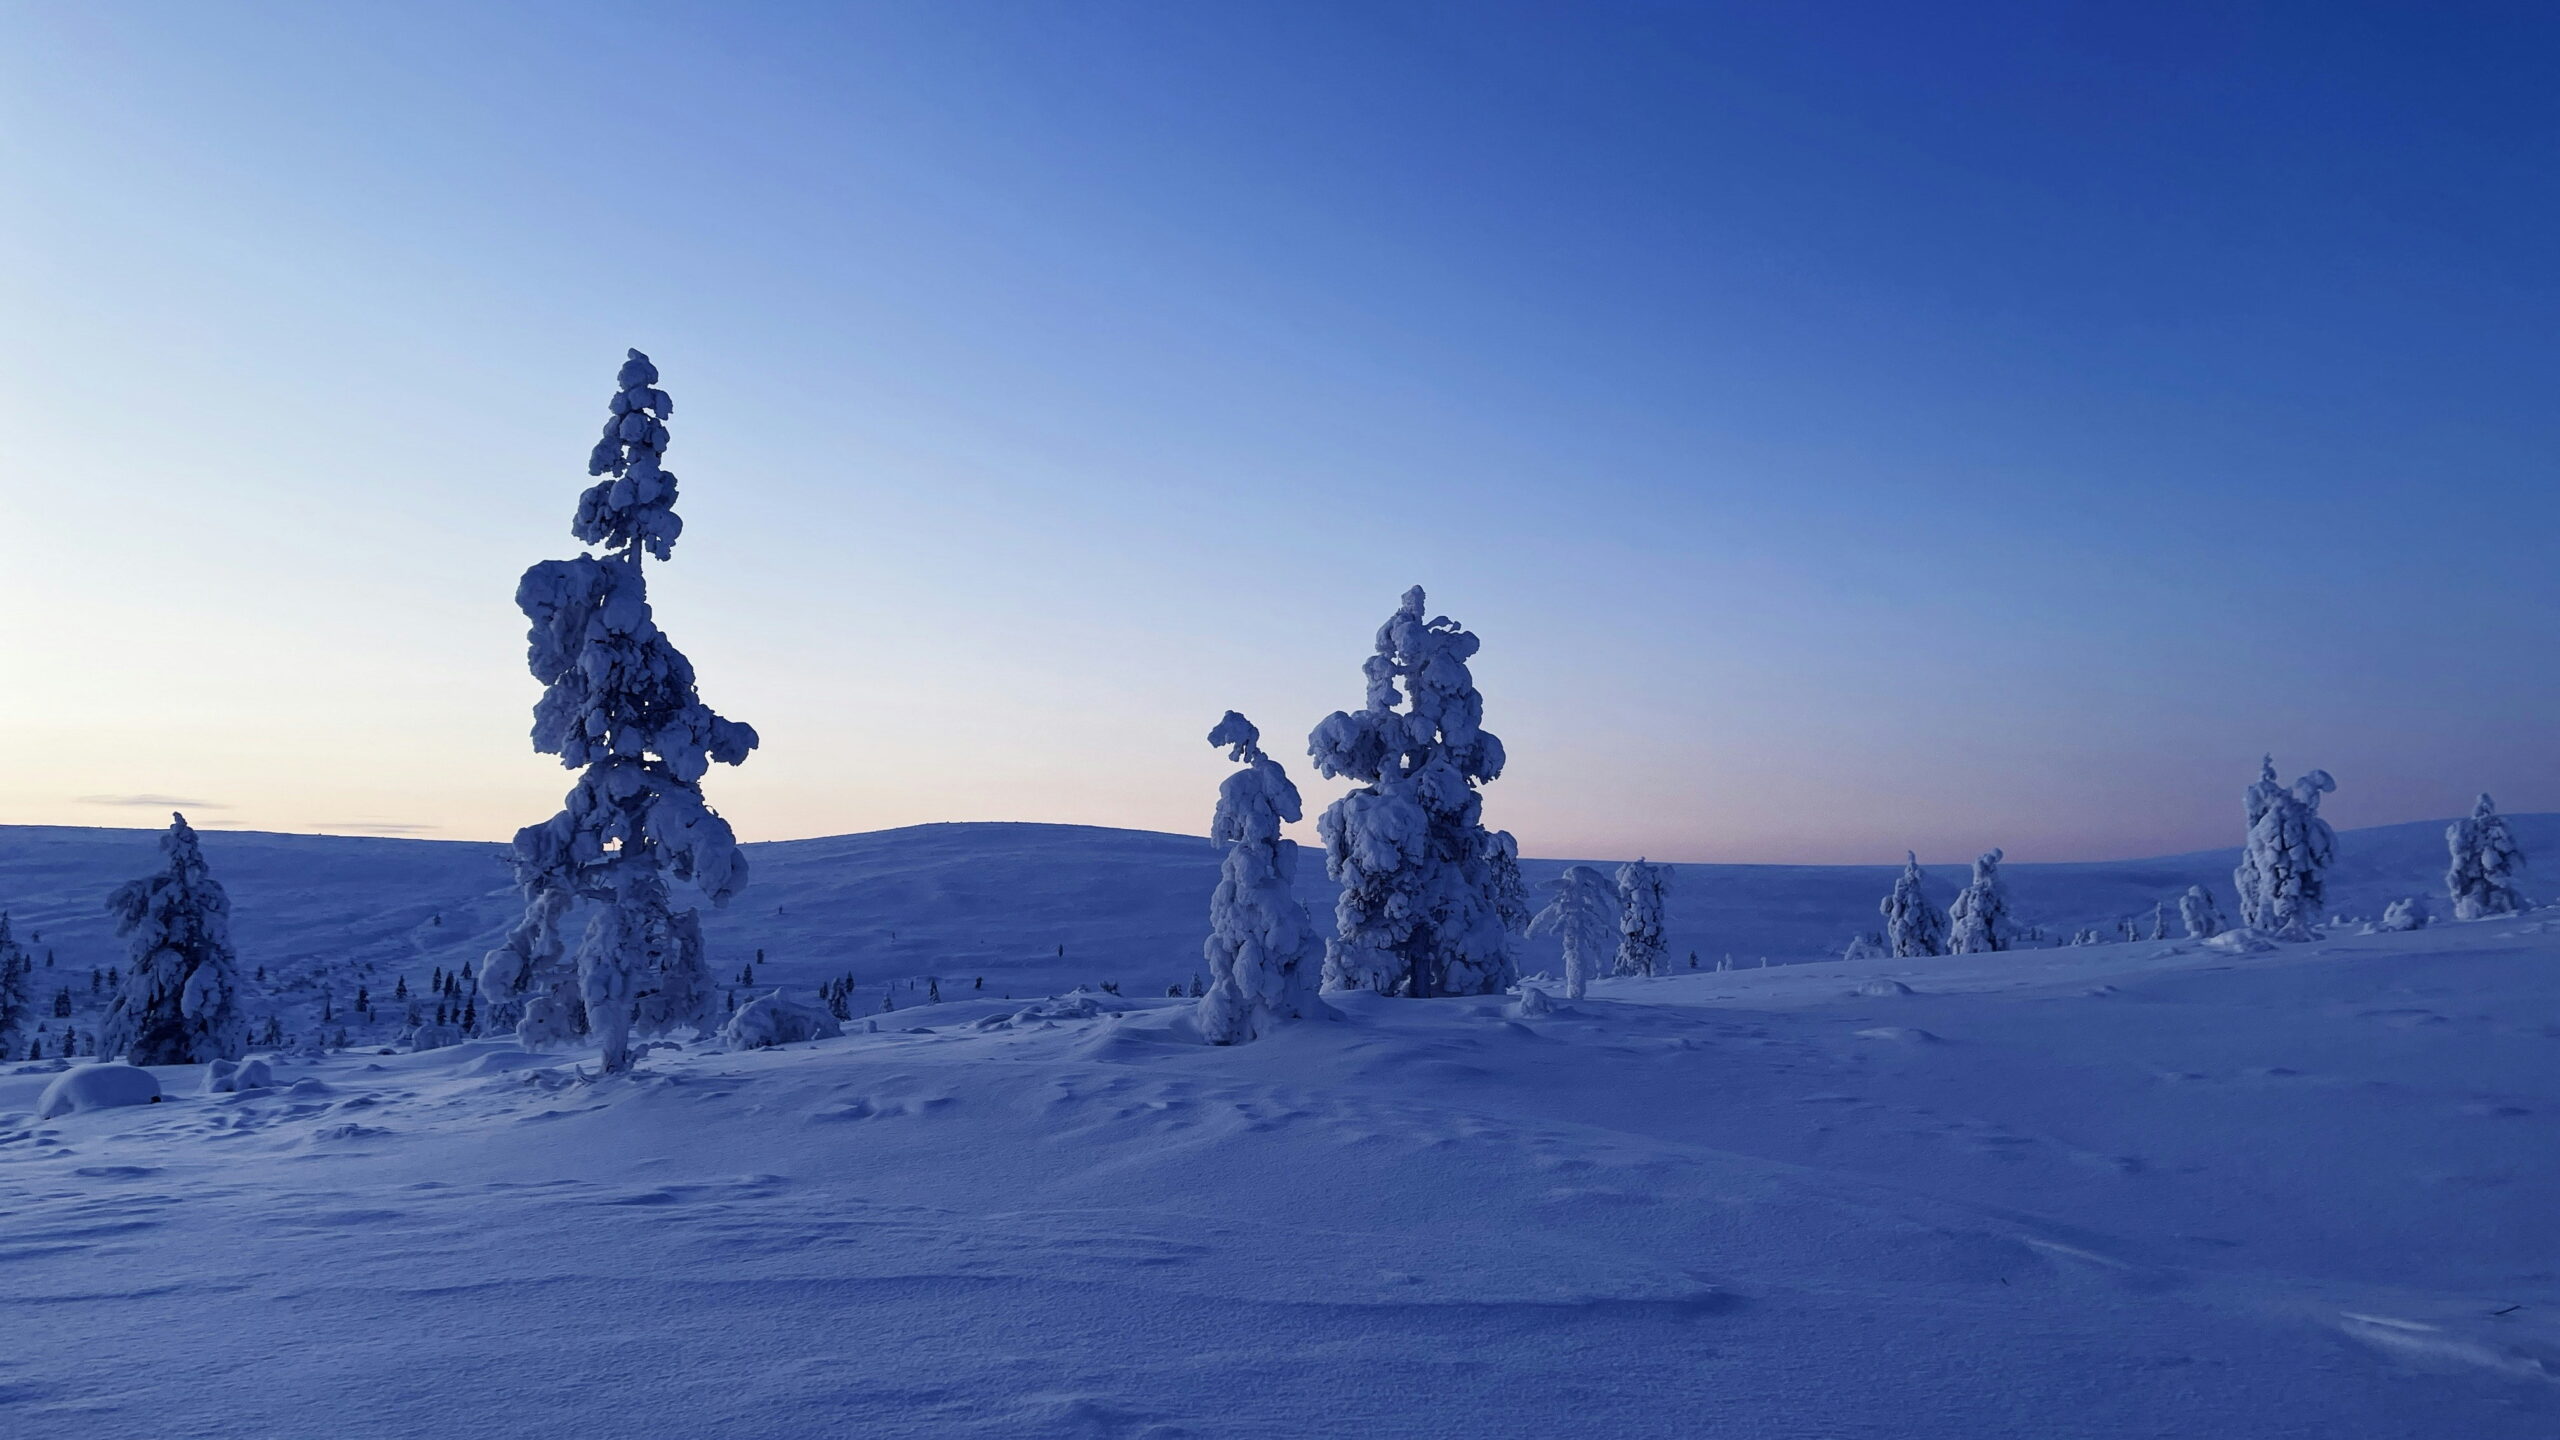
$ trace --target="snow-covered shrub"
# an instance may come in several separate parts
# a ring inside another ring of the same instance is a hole
[[[2232,954],[2251,954],[2273,951],[2278,947],[2257,930],[2244,926],[2226,930],[2203,942],[2205,947]]]
[[[1552,1015],[1553,1006],[1545,990],[1534,984],[1524,981],[1517,986],[1518,998],[1513,1008],[1515,1018],[1536,1018]]]
[[[1615,874],[1620,912],[1620,941],[1614,960],[1614,974],[1656,976],[1669,974],[1665,935],[1665,904],[1672,866],[1654,865],[1641,858],[1621,865]]]
[[[132,957],[98,1039],[98,1052],[143,1065],[189,1064],[238,1057],[246,1047],[246,1022],[239,1005],[239,979],[228,931],[229,906],[226,893],[208,871],[197,836],[179,814],[159,842],[168,865],[161,873],[126,883],[110,896],[107,907]]]
[[[0,1060],[14,1059],[28,1023],[34,1019],[35,1009],[31,986],[32,959],[13,938],[8,914],[0,911]]]
[[[50,1119],[69,1114],[154,1103],[163,1098],[159,1082],[149,1071],[131,1064],[110,1062],[85,1065],[67,1070],[43,1089],[37,1103],[38,1119]]]
[[[1950,908],[1949,953],[1960,954],[2004,951],[2011,948],[2014,927],[1997,867],[2003,858],[2003,852],[1996,848],[1979,856],[1974,864],[1972,879]]]
[[[399,1038],[400,1048],[412,1053],[419,1053],[461,1044],[466,1038],[459,1028],[448,1024],[437,1024],[431,1021],[411,1028]]]
[[[1889,957],[1893,953],[1884,936],[1874,931],[1853,936],[1844,948],[1840,958],[1844,961],[1855,961]]]
[[[843,1035],[842,1025],[825,1007],[789,1000],[778,990],[742,1004],[718,1031],[718,1041],[725,1049],[743,1051]]]
[[[1322,1006],[1313,993],[1324,947],[1294,889],[1298,845],[1281,835],[1282,826],[1302,817],[1301,796],[1282,768],[1258,747],[1259,731],[1240,712],[1228,711],[1207,738],[1246,766],[1223,780],[1211,827],[1211,842],[1227,847],[1211,904],[1210,933],[1203,947],[1211,979],[1196,1008],[1199,1030],[1213,1044],[1232,1044],[1253,1040],[1277,1023],[1310,1017]]]
[[[2335,791],[2335,782],[2325,771],[2313,770],[2289,789],[2263,795],[2264,779],[2249,792],[2250,807],[2257,812],[2242,864],[2234,876],[2243,893],[2243,923],[2252,929],[2271,932],[2277,940],[2298,941],[2313,939],[2309,926],[2321,917],[2325,893],[2325,872],[2335,857],[2335,832],[2318,814],[2321,795]]]
[[[680,530],[674,475],[661,468],[671,404],[649,358],[634,349],[619,374],[605,433],[591,457],[589,474],[604,477],[582,494],[572,533],[607,553],[535,564],[518,585],[517,604],[531,622],[529,662],[545,690],[535,709],[534,748],[582,772],[560,813],[516,835],[511,862],[526,908],[523,920],[483,962],[478,980],[493,1009],[512,1008],[527,1046],[564,1044],[585,1031],[600,1043],[607,1072],[630,1067],[630,1038],[706,1022],[714,1003],[697,913],[672,907],[667,877],[692,883],[717,906],[745,887],[747,871],[730,826],[705,804],[699,782],[711,762],[740,764],[758,743],[754,729],[715,714],[698,697],[693,666],[655,624],[647,597],[642,557],[668,558]],[[575,957],[566,957],[558,927],[579,900],[595,905]]]
[[[1560,938],[1566,970],[1566,997],[1575,1001],[1585,997],[1587,984],[1617,940],[1621,929],[1619,890],[1598,869],[1584,864],[1568,866],[1552,885],[1556,894],[1531,922],[1528,933],[1534,936],[1554,935]]]
[[[2465,921],[2518,912],[2526,907],[2516,884],[2526,859],[2505,817],[2498,813],[2489,794],[2480,794],[2472,814],[2447,828],[2450,863],[2446,879],[2455,919]]]
[[[2424,928],[2432,918],[2423,897],[2411,896],[2387,903],[2383,916],[2369,927],[2373,933],[2393,933],[2413,931]]]
[[[1423,589],[1417,585],[1376,635],[1375,653],[1364,664],[1366,700],[1363,710],[1330,714],[1311,734],[1309,750],[1321,774],[1359,782],[1319,818],[1328,875],[1343,886],[1336,908],[1337,936],[1327,943],[1324,989],[1368,989],[1396,995],[1497,994],[1509,989],[1516,967],[1496,891],[1477,787],[1500,776],[1505,758],[1500,740],[1482,728],[1483,703],[1465,662],[1479,649],[1479,639],[1446,617],[1425,618]]]
[[[1886,923],[1886,936],[1894,956],[1904,958],[1945,954],[1948,916],[1923,892],[1924,877],[1914,852],[1906,852],[1906,867],[1878,908]]]
[[[2180,916],[2187,936],[2196,939],[2208,939],[2223,932],[2224,923],[2212,894],[2203,884],[2190,885],[2180,900]]]

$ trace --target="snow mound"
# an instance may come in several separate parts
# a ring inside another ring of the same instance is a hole
[[[236,1093],[272,1087],[275,1083],[269,1057],[253,1056],[239,1061],[215,1060],[207,1064],[202,1093],[207,1095]]]
[[[2204,948],[2230,954],[2253,954],[2273,951],[2277,947],[2259,931],[2241,926],[2200,942]]]
[[[127,1064],[111,1062],[84,1066],[66,1072],[46,1086],[37,1103],[38,1119],[52,1119],[66,1114],[155,1103],[162,1098],[159,1082],[148,1070]]]
[[[787,1044],[843,1035],[842,1026],[831,1013],[820,1007],[790,1000],[777,991],[743,1004],[722,1027],[717,1036],[723,1047],[732,1050],[762,1049]]]
[[[1888,1026],[1861,1029],[1852,1033],[1857,1038],[1895,1043],[1914,1044],[1930,1044],[1939,1042],[1940,1037],[1929,1031],[1911,1027]]]
[[[1907,984],[1887,978],[1879,977],[1866,981],[1857,988],[1856,994],[1862,997],[1884,997],[1907,996],[1915,993]]]
[[[1551,1015],[1554,1010],[1546,991],[1525,983],[1518,987],[1518,998],[1513,1008],[1513,1014],[1518,1018],[1535,1018]]]

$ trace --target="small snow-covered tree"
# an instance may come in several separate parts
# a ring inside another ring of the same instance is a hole
[[[1254,1040],[1278,1023],[1315,1016],[1323,1007],[1312,993],[1324,948],[1294,888],[1298,846],[1281,834],[1282,825],[1301,819],[1301,796],[1281,767],[1258,747],[1259,731],[1242,714],[1229,710],[1207,738],[1246,766],[1223,781],[1211,828],[1211,841],[1227,848],[1211,903],[1210,934],[1203,947],[1211,978],[1197,1008],[1199,1030],[1215,1045]]]
[[[2505,817],[2497,812],[2489,794],[2479,794],[2473,814],[2448,826],[2447,838],[2450,860],[2446,881],[2455,919],[2464,921],[2517,912],[2526,908],[2516,882],[2526,858]]]
[[[1615,975],[1668,975],[1665,932],[1665,905],[1672,866],[1654,865],[1641,858],[1621,865],[1616,872],[1621,937],[1614,961]]]
[[[2007,951],[2012,946],[2014,927],[1997,867],[2003,858],[2003,852],[1995,848],[1974,861],[1972,880],[1950,908],[1949,952],[1957,954]]]
[[[2203,884],[2190,885],[2180,900],[2180,915],[2187,936],[2196,939],[2208,939],[2221,933],[2225,927],[2212,893]]]
[[[1479,639],[1446,617],[1425,618],[1425,592],[1416,585],[1377,634],[1374,653],[1364,664],[1366,703],[1360,712],[1334,712],[1311,732],[1309,751],[1324,777],[1348,777],[1360,785],[1328,807],[1318,822],[1329,876],[1342,886],[1323,972],[1325,990],[1362,989],[1407,996],[1501,993],[1512,984],[1516,968],[1498,897],[1477,787],[1500,776],[1506,756],[1498,738],[1482,728],[1483,704],[1466,663],[1479,647]]]
[[[522,921],[481,965],[480,989],[494,1004],[521,1006],[518,1034],[528,1045],[561,1044],[586,1030],[599,1041],[606,1072],[630,1068],[630,1038],[708,1022],[715,999],[696,911],[673,906],[667,878],[691,883],[717,907],[743,889],[748,874],[731,827],[704,802],[699,783],[711,762],[740,764],[758,743],[753,727],[721,717],[700,701],[692,666],[653,621],[643,573],[644,555],[667,560],[681,531],[675,475],[661,468],[671,404],[648,357],[634,349],[620,371],[603,437],[590,456],[589,475],[602,477],[581,495],[572,534],[606,553],[539,563],[525,573],[516,600],[531,623],[529,662],[545,690],[535,709],[534,748],[582,772],[559,814],[516,834],[511,859],[526,908]],[[581,900],[594,906],[575,957],[567,957],[559,929],[569,909]]]
[[[1926,897],[1923,889],[1924,877],[1914,852],[1906,852],[1906,868],[1898,878],[1890,894],[1880,902],[1879,910],[1886,922],[1886,935],[1893,955],[1902,958],[1939,955],[1946,952],[1947,914]]]
[[[2244,923],[2282,939],[2299,941],[2313,938],[2308,927],[2320,917],[2325,900],[2325,872],[2335,857],[2335,832],[2318,813],[2321,796],[2334,791],[2336,782],[2325,771],[2313,770],[2289,789],[2268,798],[2251,830],[2240,874],[2253,878],[2255,909],[2244,913]]]
[[[31,984],[32,960],[11,934],[9,915],[0,911],[0,1061],[9,1058],[35,1014]]]
[[[1588,982],[1619,939],[1621,928],[1620,890],[1598,869],[1585,865],[1572,865],[1553,882],[1554,896],[1533,918],[1527,932],[1534,936],[1555,935],[1561,942],[1566,974],[1566,997],[1583,999]]]
[[[238,1059],[246,1047],[246,1023],[239,1004],[239,979],[228,927],[230,908],[226,893],[207,868],[197,836],[180,813],[159,842],[168,864],[162,872],[121,885],[107,901],[118,935],[127,939],[132,960],[96,1042],[99,1053],[124,1056],[135,1065],[186,1064]]]

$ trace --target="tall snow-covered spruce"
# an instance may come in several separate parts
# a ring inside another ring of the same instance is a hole
[[[2472,920],[2517,912],[2526,908],[2516,881],[2526,859],[2505,817],[2498,813],[2489,794],[2480,794],[2472,814],[2448,827],[2447,840],[2450,861],[2446,881],[2456,920]]]
[[[1533,917],[1527,931],[1532,936],[1554,935],[1561,941],[1568,999],[1583,999],[1589,981],[1619,939],[1621,928],[1621,892],[1599,869],[1585,865],[1568,866],[1553,884],[1555,897]]]
[[[1621,865],[1615,874],[1620,912],[1620,939],[1614,963],[1614,974],[1657,976],[1669,974],[1665,934],[1665,912],[1671,865],[1652,865],[1642,858]]]
[[[2254,816],[2235,883],[2242,893],[2243,924],[2287,940],[2313,939],[2309,926],[2321,917],[2325,901],[2325,873],[2335,857],[2335,832],[2318,813],[2322,795],[2335,791],[2335,780],[2324,770],[2312,770],[2289,789],[2273,785],[2271,762],[2247,797]]]
[[[2260,867],[2261,856],[2248,841],[2267,812],[2285,796],[2286,791],[2277,778],[2271,754],[2262,757],[2261,776],[2244,791],[2244,845],[2242,859],[2233,876],[2241,925],[2257,928],[2271,928],[2266,920],[2268,881]]]
[[[1962,954],[2006,951],[2014,946],[2015,926],[2008,907],[2005,888],[1997,870],[2004,853],[1996,848],[1981,855],[1974,863],[1972,879],[1950,907],[1949,953]]]
[[[482,963],[478,983],[494,1007],[516,1007],[519,1037],[530,1046],[560,1044],[591,1033],[609,1073],[631,1067],[631,1038],[708,1024],[715,1003],[696,911],[674,908],[668,880],[690,883],[717,907],[744,888],[748,872],[730,826],[706,805],[699,783],[712,761],[740,764],[758,743],[753,727],[721,717],[700,701],[692,666],[653,622],[643,574],[644,555],[666,561],[681,530],[675,476],[661,467],[671,404],[648,357],[634,349],[620,371],[603,435],[590,457],[589,475],[602,477],[581,495],[571,534],[605,553],[533,565],[519,585],[516,601],[531,622],[529,664],[546,689],[534,709],[533,746],[581,773],[558,815],[517,832],[510,859],[526,908],[523,920]],[[593,906],[578,950],[568,956],[559,928],[580,901]]]
[[[228,929],[230,908],[226,892],[210,873],[195,833],[179,813],[159,843],[167,868],[119,887],[106,902],[118,935],[127,939],[131,958],[96,1043],[101,1056],[122,1056],[137,1065],[187,1064],[239,1058],[246,1048],[246,1023],[239,1001],[239,977]]]
[[[1211,842],[1227,847],[1212,902],[1210,934],[1203,948],[1211,979],[1196,1008],[1201,1034],[1215,1044],[1236,1044],[1255,1039],[1280,1022],[1311,1017],[1325,1008],[1312,992],[1324,950],[1307,913],[1293,891],[1298,845],[1281,835],[1281,827],[1302,818],[1301,796],[1280,765],[1259,748],[1259,731],[1242,714],[1229,710],[1207,738],[1246,766],[1223,781],[1211,828]]]
[[[1360,782],[1326,809],[1319,822],[1329,876],[1342,885],[1323,975],[1326,990],[1366,989],[1411,997],[1499,993],[1511,986],[1516,971],[1477,787],[1500,776],[1505,756],[1499,739],[1481,727],[1483,705],[1466,663],[1479,647],[1479,639],[1446,617],[1425,618],[1425,592],[1417,585],[1376,635],[1375,652],[1364,664],[1366,703],[1359,712],[1334,712],[1312,731],[1309,749],[1321,774]]]
[[[1906,851],[1906,867],[1878,907],[1887,924],[1887,939],[1894,957],[1905,958],[1942,955],[1946,951],[1947,915],[1924,894],[1924,876],[1913,852]]]

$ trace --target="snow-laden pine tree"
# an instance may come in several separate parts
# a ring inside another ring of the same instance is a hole
[[[1553,882],[1554,896],[1533,918],[1527,931],[1532,936],[1554,935],[1561,941],[1566,977],[1566,997],[1583,999],[1588,983],[1619,941],[1621,930],[1620,890],[1599,869],[1585,865],[1572,865]]]
[[[34,1002],[31,987],[32,959],[14,939],[8,914],[0,911],[0,1060],[15,1058],[17,1050],[26,1037],[28,1024],[34,1019]]]
[[[1886,936],[1894,956],[1904,958],[1941,955],[1946,951],[1947,915],[1923,893],[1924,875],[1916,860],[1916,852],[1906,852],[1906,866],[1889,895],[1880,902],[1879,910],[1886,922]]]
[[[2258,852],[2247,841],[2269,809],[2285,796],[2287,790],[2277,781],[2277,774],[2270,754],[2262,757],[2261,776],[2244,791],[2244,848],[2241,862],[2233,874],[2241,924],[2257,928],[2270,928],[2266,921],[2268,881],[2260,869]]]
[[[1319,822],[1329,876],[1342,886],[1324,968],[1325,990],[1362,989],[1407,996],[1501,993],[1515,978],[1512,947],[1500,913],[1477,786],[1500,776],[1505,756],[1500,740],[1482,728],[1483,703],[1465,662],[1479,649],[1479,639],[1446,617],[1425,618],[1423,589],[1417,585],[1376,635],[1375,653],[1364,663],[1367,702],[1359,712],[1334,712],[1311,732],[1309,750],[1321,774],[1360,783],[1326,809]]]
[[[2282,939],[2299,941],[2313,938],[2309,926],[2320,918],[2325,900],[2325,872],[2335,857],[2335,832],[2318,813],[2321,796],[2335,790],[2335,782],[2326,771],[2313,770],[2292,787],[2269,798],[2251,830],[2240,873],[2254,877],[2256,910],[2244,914],[2244,923]]]
[[[210,874],[196,834],[179,813],[159,843],[167,868],[119,887],[106,902],[120,937],[127,938],[131,960],[96,1042],[98,1054],[124,1057],[135,1065],[172,1065],[238,1059],[246,1048],[246,1022],[239,1003],[239,979],[228,927],[230,908],[225,890]]]
[[[1614,974],[1658,976],[1670,974],[1666,955],[1665,910],[1671,865],[1654,865],[1641,858],[1621,865],[1616,872],[1621,938],[1614,960]]]
[[[2197,884],[2189,887],[2180,900],[2181,919],[2187,936],[2196,939],[2208,939],[2221,933],[2225,927],[2212,893],[2205,885]]]
[[[1971,881],[1950,907],[1949,954],[1996,952],[2012,948],[2014,925],[1997,867],[2003,858],[2003,852],[1996,848],[1976,858]]]
[[[607,1072],[628,1069],[631,1037],[708,1024],[715,1001],[696,911],[673,906],[668,878],[692,884],[717,907],[745,887],[747,871],[730,826],[705,804],[699,782],[712,761],[740,764],[758,743],[752,727],[716,715],[698,696],[693,667],[655,624],[646,594],[643,555],[667,560],[682,527],[675,510],[676,477],[662,468],[671,404],[648,357],[634,349],[620,371],[604,434],[590,457],[589,475],[603,477],[582,494],[571,533],[605,553],[533,565],[520,582],[516,602],[531,622],[529,663],[546,690],[534,709],[533,746],[582,772],[557,816],[518,832],[510,859],[527,908],[523,920],[481,964],[480,989],[494,1004],[521,1005],[518,1035],[528,1046],[565,1043],[585,1031],[598,1040]],[[560,925],[578,901],[594,906],[575,955],[565,955]]]
[[[1485,857],[1496,915],[1508,935],[1522,935],[1533,916],[1527,887],[1519,867],[1519,853],[1516,838],[1509,831],[1491,831],[1486,838]]]
[[[2455,821],[2446,831],[2450,860],[2446,881],[2455,919],[2464,921],[2517,912],[2526,908],[2516,882],[2526,859],[2505,817],[2498,813],[2489,794],[2480,794],[2471,816]]]
[[[1211,905],[1210,934],[1203,948],[1211,979],[1196,1008],[1200,1031],[1213,1044],[1236,1044],[1255,1039],[1279,1023],[1311,1017],[1323,1009],[1313,993],[1324,947],[1293,888],[1298,848],[1280,829],[1302,817],[1300,794],[1280,766],[1259,748],[1259,731],[1242,714],[1229,710],[1207,738],[1246,766],[1222,782],[1209,838],[1226,849]]]

